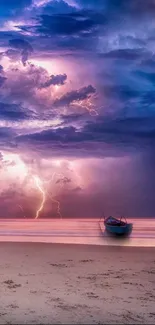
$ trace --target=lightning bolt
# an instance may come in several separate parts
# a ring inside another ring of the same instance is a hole
[[[51,194],[47,193],[49,197],[52,201],[53,202],[57,204],[57,213],[60,217],[62,220],[62,216],[60,208],[60,202],[59,201],[55,199],[51,196],[49,195]]]
[[[99,114],[95,108],[95,107],[92,103],[89,97],[88,99],[87,99],[83,101],[81,100],[82,101],[77,101],[72,104],[73,105],[80,106],[82,108],[86,109],[89,113],[91,116],[98,116]]]
[[[84,105],[86,109],[87,109],[91,116],[95,116],[99,115],[97,111],[96,112],[95,107],[92,103],[89,97],[85,102],[86,105]]]
[[[57,212],[61,219],[62,219],[62,217],[60,209],[60,202],[52,197],[46,190],[46,192],[44,191],[41,179],[37,176],[33,176],[36,186],[41,193],[42,195],[42,200],[40,206],[36,212],[35,220],[36,219],[38,219],[41,212],[43,210],[46,199],[46,193],[47,195],[52,201],[52,202],[57,204]],[[52,176],[52,180],[53,181],[55,174],[54,172]],[[51,180],[49,181],[48,182],[52,181]]]
[[[48,195],[53,202],[57,204],[57,213],[60,217],[62,220],[62,216],[60,206],[60,202],[52,197],[48,192]],[[54,172],[51,179],[50,178],[49,182],[53,182],[54,181],[54,177],[56,176],[63,177],[64,175],[63,174],[59,174]]]
[[[46,199],[46,195],[42,187],[41,181],[39,177],[37,176],[33,176],[36,186],[42,195],[42,200],[40,206],[36,212],[35,220],[36,218],[37,220],[39,216],[41,211],[43,210],[45,201]]]

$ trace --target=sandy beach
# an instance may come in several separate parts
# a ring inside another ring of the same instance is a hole
[[[155,248],[91,246],[87,245],[70,245],[39,243],[6,243],[0,242],[0,254],[1,258],[0,263],[0,324],[32,323],[37,324],[90,324],[113,324],[117,323],[122,324],[155,324],[155,311],[154,307],[155,295]]]

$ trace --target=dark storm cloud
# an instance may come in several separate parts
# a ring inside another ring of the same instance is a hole
[[[112,96],[114,98],[121,98],[125,103],[125,99],[126,100],[134,98],[138,98],[141,94],[140,95],[140,91],[137,90],[130,85],[118,85],[106,86],[105,84],[104,89],[104,94],[109,97]]]
[[[5,127],[0,127],[0,143],[2,140],[2,143],[4,139],[11,138],[14,136],[15,136],[15,132],[11,129],[13,128]]]
[[[21,105],[13,104],[4,103],[0,102],[0,120],[4,120],[2,119],[13,121],[24,120],[29,118],[33,116],[33,112],[27,109],[27,110],[19,106]]]
[[[92,42],[96,42],[95,38],[99,30],[99,27],[103,25],[106,26],[106,17],[103,16],[102,12],[82,9],[78,9],[74,6],[69,5],[64,1],[52,1],[42,6],[38,9],[36,23],[32,26],[28,24],[26,25],[20,26],[21,31],[25,31],[29,32],[36,37],[36,43],[37,41],[37,36],[52,37],[51,49],[57,48],[61,49],[65,49],[78,50],[84,48],[87,50],[92,50]],[[50,47],[50,43],[47,41],[46,49]],[[36,9],[34,12],[34,16],[36,16]],[[45,37],[43,42],[46,42]],[[89,41],[91,36],[91,42]]]
[[[151,71],[153,72],[149,72],[139,71],[138,73],[137,71],[137,75],[142,79],[142,82],[144,78],[145,79],[149,81],[154,85],[155,83],[155,72]]]
[[[84,129],[87,134],[87,132],[94,135],[94,139],[101,140],[102,140],[109,143],[119,143],[124,145],[125,144],[136,144],[136,142],[142,145],[143,145],[143,141],[148,140],[150,141],[155,140],[155,115],[153,119],[153,117],[149,118],[150,117],[140,118],[141,117],[133,118],[125,118],[113,120],[105,119],[104,120],[100,118],[97,122],[97,123],[90,122],[86,125]]]
[[[0,127],[0,150],[4,150],[9,151],[11,150],[11,152],[15,152],[15,151],[17,147],[16,143],[15,138],[17,135],[17,134],[15,130],[12,129],[14,128],[8,127]]]
[[[81,157],[86,156],[98,157],[111,156],[121,156],[127,153],[133,152],[136,150],[142,151],[155,145],[155,118],[134,118],[118,119],[112,120],[99,117],[94,121],[87,123],[84,127],[79,130],[72,126],[54,129],[50,129],[37,133],[20,136],[16,138],[17,143],[22,145],[27,144],[34,150],[41,150],[45,152],[52,148],[52,155],[65,156],[69,155]]]
[[[0,87],[3,85],[7,78],[2,76],[0,76]]]
[[[61,74],[57,75],[51,75],[49,80],[47,80],[42,86],[41,84],[41,88],[46,88],[52,85],[64,85],[66,80],[67,80],[67,75],[65,74]]]
[[[107,100],[113,99],[115,103],[112,109],[117,117],[122,116],[143,115],[153,114],[154,96],[154,72],[144,72],[144,64],[147,68],[152,67],[155,61],[153,56],[145,49],[146,43],[139,39],[134,34],[141,31],[141,29],[136,29],[134,22],[132,26],[133,36],[130,35],[130,24],[121,29],[122,38],[113,40],[113,34],[114,30],[112,26],[118,27],[117,20],[111,18],[115,14],[118,18],[120,13],[124,12],[124,17],[134,10],[136,15],[140,1],[131,1],[130,3],[123,1],[110,1],[82,1],[77,1],[79,8],[66,4],[65,1],[52,1],[36,9],[36,13],[40,14],[40,17],[37,21],[36,29],[44,27],[47,33],[51,33],[52,37],[52,43],[49,37],[40,38],[45,33],[40,30],[40,36],[32,35],[33,42],[36,38],[36,48],[38,41],[43,49],[46,42],[47,49],[54,49],[57,44],[57,50],[68,49],[77,50],[81,49],[86,50],[92,48],[92,51],[97,52],[98,48],[92,46],[92,38],[89,39],[89,32],[96,32],[97,27],[100,36],[108,37],[110,44],[108,48],[104,47],[99,51],[102,58],[101,64],[98,65],[98,85],[103,93]],[[85,95],[84,86],[78,90],[74,91],[70,91],[54,101],[54,106],[69,105],[73,102],[87,98],[87,94]],[[18,52],[25,50],[29,52],[32,50],[30,42],[26,43],[19,38],[15,38],[11,43],[14,49],[7,50],[12,52],[8,52],[8,56],[18,56]],[[33,90],[36,88],[29,77],[29,86],[23,87],[23,80],[20,87],[16,91],[21,93],[20,100],[26,96],[26,87],[28,90],[28,96],[30,96],[29,89]],[[109,85],[102,72],[102,66],[107,66],[107,74],[110,73],[110,80]],[[149,12],[153,5],[153,1],[149,1],[148,6],[142,5],[141,11]],[[53,76],[41,84],[47,87],[54,83],[54,78],[58,76]],[[39,89],[40,85],[34,77],[36,87]],[[123,108],[119,112],[119,102]],[[64,18],[66,22],[65,27],[62,23]],[[86,30],[87,37],[82,37]],[[15,88],[13,89],[13,99],[15,95]],[[85,120],[85,116],[81,117],[81,121]],[[88,57],[88,59],[93,61],[93,57]],[[121,24],[127,19],[123,18]],[[92,24],[90,29],[88,21]],[[43,24],[38,25],[38,22],[43,22]],[[64,32],[66,37],[61,37]],[[137,49],[137,44],[142,47]],[[45,18],[44,23],[41,17]],[[23,64],[26,61],[23,57]],[[54,19],[50,19],[50,14]],[[132,43],[133,48],[129,48]],[[132,18],[130,14],[131,24]],[[122,46],[126,48],[118,48]],[[31,40],[31,37],[26,38]],[[151,83],[151,90],[149,88]]]
[[[15,9],[20,8],[20,9],[28,6],[32,3],[32,0],[13,0],[15,1],[9,0],[1,0],[0,5],[0,7],[1,9],[6,8],[6,10],[11,10]]]
[[[132,0],[128,1],[124,0],[110,0],[112,1],[104,0],[91,0],[87,1],[83,0],[75,0],[76,3],[80,5],[84,8],[91,9],[98,9],[100,10],[101,8],[105,10],[106,11],[118,13],[116,12],[122,12],[130,14],[138,15],[141,13],[145,14],[148,13],[153,13],[155,10],[155,1],[153,0],[142,1],[140,0]]]
[[[75,12],[76,10],[75,6],[74,5],[72,6],[67,3],[63,0],[58,0],[60,1],[54,0],[53,1],[49,1],[49,2],[43,5],[41,9],[42,13],[47,14],[66,14],[71,12]]]
[[[23,65],[25,66],[29,56],[33,51],[33,49],[31,45],[26,40],[22,39],[11,39],[9,43],[10,47],[14,48],[18,50],[20,50],[21,58]]]
[[[134,61],[140,59],[143,55],[144,54],[143,50],[139,49],[133,49],[127,48],[129,49],[121,49],[110,51],[106,53],[105,53],[101,56],[106,59],[107,58],[111,59],[115,59],[119,60],[121,59],[127,61]]]
[[[37,24],[36,27],[37,32],[43,33],[45,35],[80,35],[91,36],[97,32],[105,36],[109,30],[119,22],[119,26],[121,25],[125,25],[125,18],[129,20],[129,21],[135,18],[138,19],[138,15],[142,18],[143,15],[146,19],[148,14],[152,16],[155,10],[155,5],[154,0],[149,0],[146,2],[141,3],[141,0],[134,0],[128,1],[124,0],[114,1],[116,0],[110,1],[105,0],[97,1],[89,1],[77,0],[76,3],[81,6],[78,9],[73,6],[69,6],[62,1],[57,1],[51,2],[43,7],[42,12],[44,13],[40,15],[40,25]],[[121,16],[124,18],[122,20]]]
[[[76,13],[64,14],[46,15],[42,15],[40,18],[40,27],[37,28],[37,31],[46,35],[57,35],[55,34],[62,35],[71,35],[86,34],[94,32],[96,27],[101,24],[101,17],[103,18],[102,16],[98,14],[97,17],[92,13],[83,12],[84,11],[74,12]]]
[[[48,142],[59,141],[68,143],[69,142],[76,142],[76,140],[79,141],[84,139],[82,137],[81,139],[81,134],[75,131],[77,130],[73,127],[66,127],[64,128],[59,128],[55,130],[51,129],[43,131],[40,133],[36,133],[25,136],[22,136],[18,138],[21,139],[25,139],[43,142],[47,143],[46,142],[46,141]]]
[[[69,105],[75,101],[79,101],[87,99],[88,97],[96,92],[96,90],[92,85],[88,85],[88,86],[82,88],[78,90],[72,91],[69,92],[64,95],[58,99],[55,100],[54,105],[55,106],[62,106]]]
[[[34,51],[33,50],[32,47],[28,42],[23,39],[11,39],[9,43],[10,47],[12,47],[16,49],[22,50],[26,50],[30,52]]]
[[[117,30],[120,32],[121,27],[121,39],[118,32],[118,38],[120,43],[132,44],[136,48],[137,44],[140,48],[145,43],[144,47],[147,47],[147,28],[143,33],[139,25],[138,29],[135,24],[133,26],[133,20],[136,15],[137,25],[142,17],[138,18],[138,14],[143,13],[144,15],[149,14],[154,12],[154,1],[149,0],[145,3],[138,0],[124,1],[126,0],[116,1],[83,1],[77,0],[78,8],[73,5],[69,5],[64,1],[50,1],[46,4],[38,7],[34,7],[31,14],[31,17],[36,18],[36,25],[32,26],[28,23],[20,27],[23,32],[27,31],[32,33],[34,42],[39,45],[40,36],[52,36],[52,42],[49,42],[46,38],[42,39],[43,44],[46,43],[46,49],[49,48],[53,49],[57,44],[57,48],[62,49],[67,48],[73,50],[83,49],[86,51],[87,49],[96,51],[97,39],[98,36],[103,36],[105,44],[104,48],[104,52],[107,52],[108,47],[113,47],[112,34]],[[109,45],[105,46],[107,41]],[[128,23],[127,25],[126,19],[128,19]],[[116,47],[115,39],[114,41]]]
[[[34,155],[41,161],[43,157],[58,158],[102,158],[95,166],[95,159],[88,160],[83,159],[84,173],[90,170],[89,178],[93,183],[85,195],[85,190],[77,185],[65,198],[61,200],[63,213],[67,217],[73,215],[79,217],[85,212],[85,216],[99,215],[103,205],[108,213],[125,213],[132,215],[151,215],[155,208],[154,199],[155,178],[154,173],[155,157],[154,153],[155,139],[155,74],[154,35],[155,25],[154,21],[155,7],[155,0],[110,0],[72,0],[73,5],[69,4],[64,0],[57,1],[53,0],[41,5],[32,5],[32,0],[0,0],[0,7],[0,48],[0,58],[5,69],[0,68],[0,119],[1,125],[12,125],[11,128],[4,127],[0,129],[0,149],[7,149],[27,158]],[[82,101],[95,94],[92,101],[100,116],[91,117],[86,109],[83,115],[79,107],[70,105],[76,101]],[[8,196],[2,196],[2,200],[7,202],[1,213],[7,210],[8,202],[10,207],[20,198],[20,191],[14,194],[15,183],[8,195],[9,200],[4,199]],[[47,66],[51,68],[50,76],[45,69],[28,63],[30,55],[36,64],[41,65],[47,60]],[[60,87],[60,93],[48,88],[52,85],[63,85],[68,77],[69,81],[66,87]],[[57,183],[70,185],[70,178],[65,177]],[[24,205],[30,206],[30,212],[26,215],[32,215],[32,206],[30,197]],[[122,158],[111,160],[115,163],[111,166],[110,160],[102,159],[107,157]],[[16,22],[18,30],[11,31],[11,25]],[[129,157],[129,163],[124,160],[125,155]],[[45,124],[51,120],[51,128]],[[72,67],[72,62],[76,62],[74,71]],[[51,218],[51,205],[49,204],[49,214]],[[20,60],[26,68],[21,67]],[[52,123],[56,121],[57,125]]]
[[[124,50],[148,48],[148,45],[151,44],[151,35],[153,39],[154,31],[153,33],[154,27],[150,25],[150,16],[154,11],[154,1],[148,0],[149,2],[141,4],[140,0],[123,1],[108,1],[104,0],[98,1],[77,1],[78,7],[73,5],[69,5],[64,1],[49,1],[48,3],[37,8],[33,8],[31,15],[35,20],[36,17],[36,24],[30,25],[28,23],[22,26],[18,26],[21,30],[21,32],[28,32],[32,35],[30,37],[37,48],[48,50],[52,52],[54,50],[62,51],[67,50],[80,52],[79,50],[103,53],[107,53],[114,50]],[[115,53],[115,55],[122,56],[124,53]],[[42,43],[40,47],[40,37],[42,37]],[[48,42],[50,37],[52,37],[52,42]],[[127,52],[128,58],[131,54]],[[148,30],[150,35],[148,36]]]
[[[2,46],[2,48],[6,47],[4,48],[9,48],[9,41],[12,39],[16,39],[21,37],[21,33],[16,31],[1,31],[0,29],[0,51]],[[5,50],[3,49],[0,54],[0,58],[2,54],[6,52],[3,51]]]
[[[19,13],[20,11],[26,7],[30,6],[32,4],[32,0],[1,0],[0,3],[0,15],[1,17],[5,17],[15,15]]]
[[[15,33],[12,33],[0,32],[0,46],[10,47],[8,49],[2,52],[0,52],[0,58],[6,56],[12,60],[13,61],[18,61],[21,57],[21,60],[24,66],[25,66],[28,59],[31,54],[32,54],[33,50],[33,49],[30,43],[26,40],[22,38],[15,38],[9,39],[14,36],[20,36],[18,37],[22,36]],[[4,37],[4,42],[3,40]],[[1,43],[2,41],[2,45]]]
[[[6,56],[13,61],[15,61],[19,60],[21,56],[19,51],[11,49],[6,50],[5,52],[1,52],[0,55],[0,57],[2,57]]]

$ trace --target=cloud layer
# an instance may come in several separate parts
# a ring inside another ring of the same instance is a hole
[[[85,180],[85,174],[88,169],[88,179],[92,178],[92,183],[82,186],[72,180],[72,175],[66,174],[68,169],[63,167],[64,182],[57,181],[57,186],[67,187],[67,195],[60,191],[61,200],[64,206],[64,213],[70,215],[67,203],[70,197],[77,207],[82,202],[79,212],[80,217],[87,206],[88,215],[98,207],[102,208],[102,196],[109,214],[111,198],[114,203],[112,209],[123,213],[140,215],[144,211],[150,215],[154,211],[153,194],[155,187],[154,171],[153,170],[155,137],[155,59],[154,33],[155,25],[154,19],[155,9],[155,1],[125,0],[112,1],[104,0],[75,0],[71,1],[63,0],[40,1],[30,0],[0,1],[0,147],[0,151],[18,155],[27,162],[31,158],[36,160],[41,165],[44,160],[80,161],[79,167],[87,162],[84,174],[81,167],[77,174]],[[12,199],[12,182],[8,188],[3,191],[1,203]],[[122,183],[121,170],[125,169],[126,159],[130,162],[125,173],[131,175]],[[110,164],[107,172],[103,167],[107,159],[113,159],[116,163]],[[19,198],[19,184],[16,184],[15,196]],[[89,197],[94,198],[94,204],[89,209]],[[23,202],[28,202],[26,191],[23,195]],[[122,209],[120,202],[117,192],[122,198]],[[31,183],[31,177],[27,177],[25,181]],[[55,171],[48,169],[49,176]],[[1,171],[5,165],[3,160]],[[137,195],[137,203],[133,195]],[[115,186],[109,187],[110,182]],[[146,200],[146,205],[141,204]],[[100,176],[96,170],[100,170]],[[106,178],[106,187],[104,182]]]

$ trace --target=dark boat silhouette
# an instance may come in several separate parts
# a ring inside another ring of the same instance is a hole
[[[111,216],[110,217],[104,218],[104,224],[107,232],[112,234],[115,235],[119,235],[117,236],[123,235],[127,235],[131,233],[133,225],[132,223],[127,223],[127,222],[124,216],[119,219],[115,218]],[[124,221],[121,220],[124,219]]]

